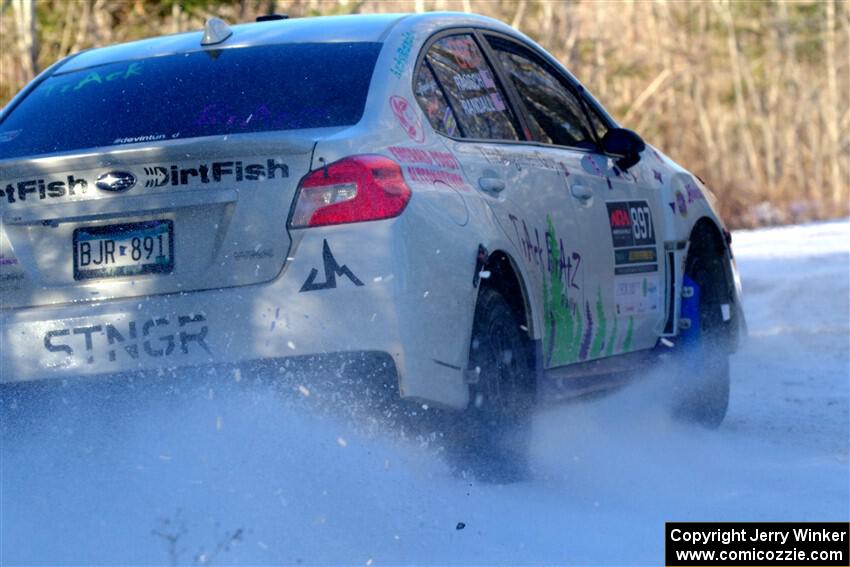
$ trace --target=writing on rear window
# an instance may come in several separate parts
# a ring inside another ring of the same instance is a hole
[[[142,76],[142,63],[135,62],[129,64],[109,65],[110,71],[96,70],[83,73],[75,73],[67,75],[60,75],[59,80],[49,82],[43,86],[44,96],[52,96],[58,94],[75,94],[83,90],[93,90],[100,86],[113,82],[122,83],[122,88],[127,88],[127,82],[135,83],[134,78]]]

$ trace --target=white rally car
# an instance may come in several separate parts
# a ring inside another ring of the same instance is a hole
[[[232,27],[213,18],[203,30],[75,53],[47,69],[11,101],[0,115],[0,332],[0,379],[4,384],[277,360],[371,360],[391,373],[400,397],[460,411],[458,448],[498,454],[503,426],[524,424],[534,399],[577,395],[610,387],[644,364],[670,357],[676,412],[708,425],[718,425],[725,415],[729,390],[728,354],[735,349],[744,324],[730,238],[702,181],[619,125],[564,67],[530,39],[499,21],[465,13],[276,19]]]

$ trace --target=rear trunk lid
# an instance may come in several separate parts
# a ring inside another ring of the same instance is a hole
[[[166,142],[158,146],[13,161],[0,164],[0,209],[3,218],[0,233],[0,290],[3,308],[51,305],[77,301],[122,298],[238,286],[269,281],[280,272],[286,260],[290,242],[285,223],[300,178],[309,171],[313,140],[304,133],[278,133]]]

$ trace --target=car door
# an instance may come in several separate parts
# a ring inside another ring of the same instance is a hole
[[[644,159],[625,171],[618,167],[615,159],[596,152],[594,158],[609,187],[606,198],[597,200],[582,210],[579,219],[583,232],[592,242],[609,245],[609,255],[613,252],[613,262],[605,261],[606,255],[599,249],[599,263],[596,268],[602,284],[612,291],[613,320],[622,330],[622,337],[612,353],[621,353],[655,347],[668,319],[670,288],[666,285],[671,267],[665,260],[663,242],[665,213],[661,192],[661,173],[648,167]],[[600,140],[609,127],[596,109],[593,101],[583,94],[587,110]]]
[[[463,165],[467,177],[474,183],[515,249],[516,254],[525,264],[532,304],[543,308],[543,331],[545,366],[554,366],[588,358],[590,342],[585,340],[588,306],[585,295],[585,275],[583,247],[576,220],[575,202],[569,196],[568,174],[571,169],[590,186],[596,181],[579,171],[579,162],[539,144],[531,143],[527,126],[516,113],[500,79],[479,43],[483,38],[475,32],[458,30],[438,37],[428,47],[418,72],[416,92],[429,93],[432,81],[440,87],[441,96],[423,96],[419,101],[435,128],[446,135],[445,142]],[[445,110],[434,99],[445,99]],[[446,121],[447,110],[453,118]]]
[[[583,266],[584,303],[574,316],[582,330],[574,348],[558,351],[556,338],[556,355],[550,359],[553,366],[578,360],[590,360],[654,345],[653,331],[664,316],[662,297],[663,281],[659,270],[660,242],[655,236],[652,205],[641,193],[637,177],[631,173],[619,170],[609,157],[600,152],[599,140],[607,122],[584,101],[581,88],[533,49],[507,37],[491,34],[487,40],[506,82],[516,95],[532,139],[540,143],[549,158],[566,165],[566,190],[552,196],[551,206],[570,207],[573,212],[579,238],[578,256]],[[625,220],[624,226],[612,224]],[[556,356],[558,352],[573,356]]]

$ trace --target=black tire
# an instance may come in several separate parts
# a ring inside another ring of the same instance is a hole
[[[477,382],[470,385],[470,401],[468,406],[455,420],[447,449],[450,461],[458,471],[471,473],[479,480],[499,483],[520,481],[528,476],[528,456],[534,395],[533,353],[527,331],[521,328],[522,323],[501,294],[491,289],[485,288],[480,291],[474,318],[469,368],[477,374]]]
[[[707,262],[696,258],[689,268],[689,275],[700,288],[699,318],[700,338],[695,344],[682,347],[678,355],[678,366],[673,410],[674,416],[710,429],[719,428],[725,417],[728,409],[730,394],[730,371],[728,343],[721,310],[722,290],[720,283],[712,275],[718,273],[716,262]]]

